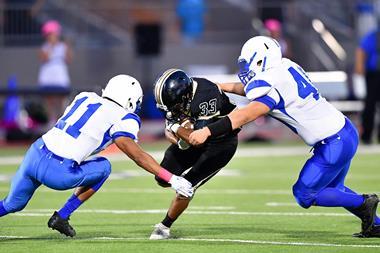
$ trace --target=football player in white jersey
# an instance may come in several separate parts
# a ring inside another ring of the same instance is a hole
[[[232,112],[226,117],[199,130],[193,132],[190,136],[190,144],[197,145],[202,143],[209,137],[218,136],[237,128],[266,114],[282,122],[302,138],[309,145],[313,147],[313,155],[305,164],[293,189],[293,194],[299,205],[306,209],[312,206],[343,207],[358,217],[362,220],[362,228],[360,233],[354,234],[359,237],[380,237],[380,220],[376,215],[376,210],[379,200],[375,194],[369,195],[359,195],[344,185],[344,181],[358,146],[358,133],[351,121],[324,99],[313,85],[301,67],[288,59],[282,57],[280,47],[277,41],[265,36],[259,36],[249,39],[243,46],[238,60],[240,68],[239,77],[242,83],[230,83],[220,84],[220,88],[224,91],[246,96],[250,101],[248,105]]]
[[[70,216],[82,203],[88,199],[100,188],[111,173],[111,164],[105,157],[93,156],[113,143],[137,164],[144,169],[170,183],[172,188],[182,195],[189,197],[193,194],[192,185],[186,179],[173,175],[158,164],[150,155],[143,151],[136,142],[141,123],[139,116],[135,113],[141,105],[143,94],[139,82],[133,77],[126,75],[118,75],[110,79],[101,96],[91,92],[83,92],[76,96],[72,103],[67,108],[64,114],[53,128],[31,145],[12,181],[10,191],[7,197],[0,201],[0,217],[4,215],[22,210],[26,205],[37,188],[42,184],[52,189],[61,190],[76,188],[75,192],[68,200],[64,206],[49,219],[48,226],[67,236],[75,236],[76,232],[70,225],[68,221]]]

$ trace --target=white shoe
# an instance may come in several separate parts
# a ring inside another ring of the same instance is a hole
[[[154,229],[149,239],[152,240],[160,240],[169,239],[170,235],[170,228],[167,227],[161,223],[154,225]]]

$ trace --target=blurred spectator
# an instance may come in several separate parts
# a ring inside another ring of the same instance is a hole
[[[360,43],[359,47],[356,51],[356,60],[355,73],[358,75],[365,75],[366,85],[366,90],[365,105],[362,117],[363,131],[361,136],[363,143],[370,144],[372,141],[372,135],[374,127],[376,111],[376,105],[380,100],[380,30],[376,30],[371,32],[364,36]],[[380,124],[377,129],[378,139],[380,142]]]
[[[360,1],[356,6],[357,16],[356,23],[357,33],[359,37],[360,38],[361,38],[367,34],[367,33],[372,31],[377,28],[377,20],[375,10],[373,3],[365,1]]]
[[[271,37],[277,40],[280,44],[283,57],[290,58],[292,58],[291,48],[289,42],[283,37],[282,30],[282,26],[281,22],[275,19],[269,19],[265,20],[264,25],[268,32],[270,37]]]
[[[40,50],[40,58],[42,62],[39,73],[38,82],[42,90],[46,92],[57,93],[56,95],[46,95],[46,107],[50,124],[54,124],[62,113],[64,105],[65,93],[69,91],[70,81],[67,64],[71,62],[72,58],[72,51],[69,45],[61,40],[60,36],[61,34],[61,26],[57,21],[51,20],[45,23],[42,28],[42,33],[45,39],[45,41]]]
[[[181,32],[184,39],[186,43],[191,43],[201,37],[204,31],[204,18],[207,11],[206,5],[203,0],[178,0],[176,12],[179,19],[180,20]]]
[[[37,15],[43,6],[46,0],[0,0],[2,4],[4,9],[3,24],[3,31],[5,36],[4,43],[8,46],[30,45],[34,45],[40,43],[39,38],[39,33],[40,25],[36,18]]]

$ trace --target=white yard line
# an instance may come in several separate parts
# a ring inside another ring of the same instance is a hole
[[[264,205],[274,207],[289,206],[298,206],[297,203],[293,202],[268,202]]]
[[[260,195],[292,195],[291,190],[281,190],[259,189],[255,190],[247,189],[204,189],[200,188],[196,193],[197,194],[228,195],[249,195],[253,194]],[[108,188],[102,189],[96,194],[107,193],[138,193],[159,194],[171,194],[174,192],[169,189],[163,189],[158,187],[156,188]],[[37,192],[49,193],[53,193],[55,194],[60,193],[67,194],[68,192],[72,192],[72,189],[64,191],[57,191],[46,187],[42,187],[37,190]],[[6,187],[0,187],[0,192],[8,192],[10,188]]]
[[[290,156],[306,155],[310,152],[310,147],[306,146],[277,146],[274,143],[273,146],[267,147],[258,147],[238,148],[238,149],[234,157],[267,157]],[[380,154],[380,145],[373,145],[369,146],[359,146],[357,154]],[[0,165],[16,165],[22,162],[23,156],[11,156],[7,157],[0,157]],[[122,161],[130,161],[123,153],[119,153],[112,154],[106,155],[110,160],[115,162]],[[162,159],[164,152],[163,150],[161,151],[156,151],[148,152],[156,159]]]
[[[300,242],[292,242],[270,241],[252,240],[230,239],[217,239],[209,238],[211,239],[201,238],[180,238],[174,240],[186,241],[207,242],[228,242],[232,243],[251,244],[257,244],[276,245],[297,246],[304,246],[325,247],[339,247],[360,248],[380,248],[380,245],[355,244],[344,244],[322,243]]]
[[[315,217],[315,216],[324,217],[351,217],[352,215],[348,213],[341,213],[307,212],[261,212],[239,211],[230,211],[208,210],[187,210],[185,214],[192,215],[225,215],[248,216],[298,216],[302,216],[306,217],[310,216]],[[117,210],[99,209],[80,209],[75,212],[77,213],[108,214],[117,215],[140,214],[165,214],[167,211],[167,209],[156,209],[134,210],[125,210],[121,209]],[[27,209],[21,212],[12,214],[10,214],[16,216],[49,216],[55,211],[52,209]]]
[[[234,239],[205,238],[177,238],[168,240],[168,242],[182,241],[201,242],[207,242],[211,243],[220,242],[242,244],[270,245],[295,246],[327,247],[348,248],[380,248],[380,244],[343,244],[311,242],[303,242],[277,241],[268,241],[256,240]],[[145,241],[150,243],[154,243],[158,241],[152,241],[146,238],[139,238],[117,237],[95,237],[91,238],[76,238],[71,240],[80,241]],[[0,239],[28,239],[32,240],[36,238],[33,237],[25,236],[14,236],[0,235]],[[51,238],[46,238],[46,240],[56,240]],[[44,239],[39,237],[38,237],[39,240]]]

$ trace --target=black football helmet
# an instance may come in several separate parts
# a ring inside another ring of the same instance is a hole
[[[172,115],[173,117],[180,118],[184,116],[189,116],[190,109],[190,105],[193,95],[193,80],[183,71],[179,69],[169,69],[162,74],[155,82],[154,92],[157,108],[163,111]]]

